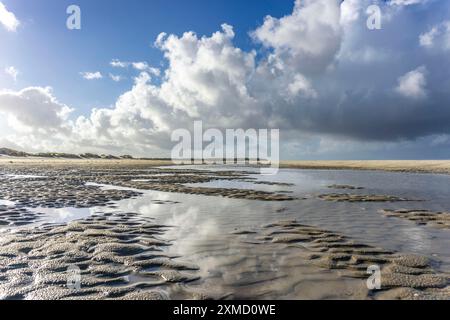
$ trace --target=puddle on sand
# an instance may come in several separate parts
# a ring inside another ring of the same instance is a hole
[[[6,177],[13,179],[44,179],[48,178],[47,176],[31,175],[22,175],[12,174],[10,175],[6,175]]]
[[[14,206],[15,204],[15,202],[7,200],[4,200],[0,199],[0,206]]]
[[[88,186],[101,187],[101,189],[106,190],[115,190],[132,191],[137,191],[137,189],[133,188],[123,187],[111,185],[95,183],[93,182],[88,182],[84,185]]]
[[[86,218],[90,216],[95,212],[97,212],[96,208],[73,208],[69,207],[65,208],[43,208],[37,207],[39,208],[30,208],[29,210],[40,213],[44,214],[41,221],[38,223],[43,224],[41,223],[59,224],[66,223],[72,221]]]

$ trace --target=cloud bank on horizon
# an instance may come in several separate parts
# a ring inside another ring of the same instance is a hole
[[[113,72],[121,68],[132,68],[140,72],[131,89],[123,93],[112,108],[93,108],[90,115],[72,116],[73,108],[59,101],[51,88],[28,87],[18,91],[0,89],[0,113],[5,113],[10,132],[0,138],[0,144],[21,149],[41,151],[130,153],[150,156],[170,155],[170,135],[175,128],[192,128],[193,120],[202,120],[205,128],[280,128],[283,158],[316,158],[339,157],[355,158],[368,152],[372,155],[379,153],[388,158],[403,147],[408,157],[423,157],[422,151],[431,146],[443,151],[450,146],[450,63],[450,21],[430,11],[430,6],[449,12],[450,3],[446,1],[424,0],[405,0],[375,1],[382,9],[382,30],[366,29],[366,9],[374,0],[296,0],[291,14],[281,17],[265,16],[259,27],[249,33],[255,49],[246,51],[234,45],[235,30],[226,22],[214,34],[201,36],[190,30],[180,35],[161,33],[153,43],[164,55],[168,66],[163,71],[144,62],[131,62],[116,60],[112,52],[110,79],[117,82],[123,79]],[[0,3],[0,23],[12,33],[21,22]],[[79,72],[88,81],[101,81],[105,77],[98,71]],[[416,20],[418,11],[433,17],[433,22]],[[450,156],[450,151],[445,151],[441,156]]]

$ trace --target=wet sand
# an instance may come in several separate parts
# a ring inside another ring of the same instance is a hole
[[[275,211],[279,219],[248,229],[237,229],[222,235],[223,230],[213,231],[194,253],[186,249],[187,241],[179,234],[180,222],[175,219],[170,223],[160,223],[152,216],[117,207],[118,202],[139,200],[148,190],[206,198],[210,209],[224,215],[231,214],[217,205],[220,198],[236,201],[254,201],[254,214],[259,215],[256,203],[296,203],[296,210],[301,211],[304,199],[278,189],[293,187],[294,183],[258,180],[249,171],[241,170],[214,171],[166,167],[167,162],[142,160],[115,160],[1,159],[0,165],[0,298],[7,299],[285,299],[450,299],[448,270],[441,270],[437,261],[421,255],[405,253],[357,241],[344,234],[293,220],[281,220],[285,212],[279,205]],[[311,195],[318,201],[333,203],[390,203],[398,207],[397,211],[384,211],[394,218],[419,222],[418,228],[425,228],[448,218],[446,213],[419,210],[401,211],[401,203],[420,200],[388,194],[369,194],[369,185],[326,184],[331,193],[319,193]],[[62,223],[48,223],[43,208],[68,208],[97,208],[89,216]],[[367,268],[372,265],[380,266],[382,273],[381,290],[369,290],[366,286]],[[269,190],[201,186],[218,182],[240,184],[251,183],[255,186],[275,188]],[[68,284],[68,270],[74,266],[80,270],[80,289],[73,289]],[[183,202],[153,198],[150,203],[157,206],[183,206]],[[192,229],[199,233],[190,235],[197,241],[211,226],[199,224]]]

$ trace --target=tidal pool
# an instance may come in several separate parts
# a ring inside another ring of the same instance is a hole
[[[398,251],[414,253],[437,257],[448,267],[450,260],[450,233],[446,230],[439,230],[424,226],[419,226],[412,222],[399,219],[386,217],[379,213],[379,209],[425,209],[437,211],[450,211],[450,176],[445,175],[380,172],[381,171],[311,170],[281,169],[276,176],[251,175],[257,181],[268,181],[294,184],[290,186],[264,185],[247,182],[221,180],[191,185],[227,188],[249,188],[266,191],[287,191],[300,200],[277,202],[266,202],[194,195],[189,195],[147,191],[141,198],[121,201],[118,206],[122,210],[129,210],[156,217],[162,221],[183,220],[189,223],[177,223],[186,234],[195,234],[194,230],[204,229],[201,234],[211,233],[211,236],[230,233],[237,228],[246,229],[255,227],[281,219],[294,219],[301,223],[311,225],[338,232],[366,243]],[[423,200],[406,202],[383,202],[367,203],[329,202],[316,198],[323,193],[347,192],[327,188],[332,184],[357,186],[365,189],[351,191],[357,194],[384,194]],[[151,204],[150,199],[161,199],[181,202],[176,205],[167,206]]]

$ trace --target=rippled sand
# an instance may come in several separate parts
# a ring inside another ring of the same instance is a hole
[[[375,185],[400,178],[383,175],[374,178],[362,176],[350,179],[348,172],[325,180],[306,180],[312,178],[298,171],[284,172],[272,179],[261,177],[246,169],[200,170],[188,167],[155,167],[158,163],[94,161],[92,165],[48,161],[30,163],[26,162],[0,164],[0,297],[6,299],[313,299],[450,299],[449,284],[448,251],[445,246],[448,228],[431,229],[434,213],[442,220],[442,211],[420,209],[435,203],[446,205],[445,195],[432,193],[448,181],[439,180],[429,193],[421,194],[390,183],[381,196]],[[368,267],[374,265],[381,269],[381,290],[367,289]],[[388,238],[391,230],[420,236],[416,244],[407,239]],[[78,271],[79,287],[73,288],[73,267]],[[383,216],[381,209],[391,213],[392,218]],[[400,210],[405,204],[415,209]],[[407,252],[402,251],[405,244],[409,245]],[[422,179],[407,176],[415,182]],[[55,220],[55,213],[64,216]]]

